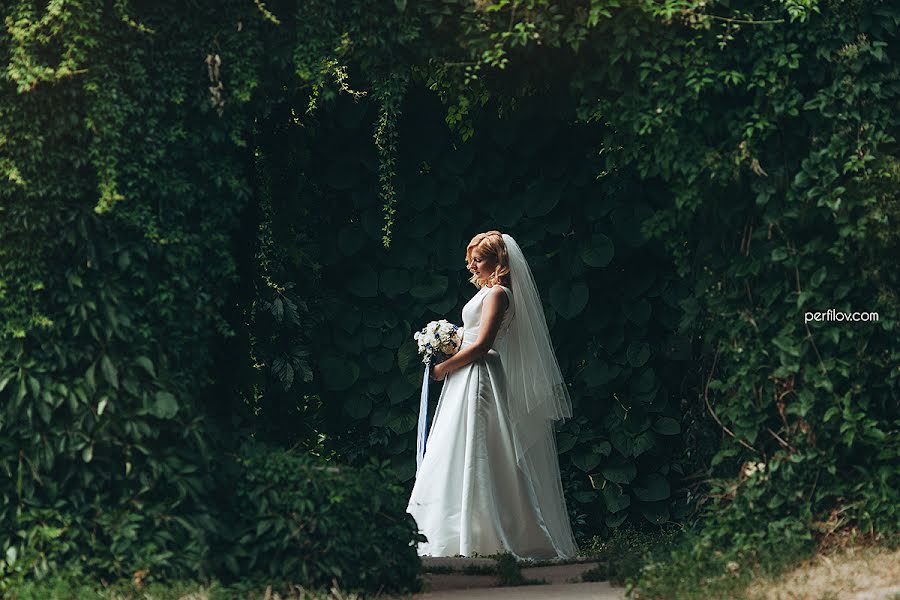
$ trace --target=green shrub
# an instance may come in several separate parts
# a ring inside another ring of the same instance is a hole
[[[635,577],[640,571],[642,565],[655,555],[674,545],[681,529],[677,525],[669,524],[649,530],[639,528],[627,522],[621,527],[613,529],[609,539],[601,541],[598,537],[587,549],[590,554],[598,559],[598,565],[582,575],[582,581],[609,581],[617,585],[623,585],[627,579]]]
[[[344,594],[340,588],[310,589],[285,582],[256,577],[252,577],[227,585],[215,579],[207,583],[189,579],[145,582],[136,583],[133,579],[119,579],[109,582],[86,579],[80,571],[65,570],[38,581],[28,581],[5,596],[5,600],[184,600],[269,600],[280,597],[285,600],[333,600],[337,597],[347,600],[356,600],[369,595]],[[337,595],[331,590],[337,589]]]
[[[416,542],[423,539],[412,516],[406,512],[406,496],[401,486],[394,482],[389,465],[375,460],[360,468],[332,464],[292,451],[279,450],[253,443],[242,446],[238,475],[234,480],[233,527],[222,538],[222,548],[213,555],[234,578],[253,574],[287,581],[307,587],[327,587],[335,580],[342,589],[393,592],[418,591],[421,583],[417,578],[421,563],[416,551]]]
[[[675,598],[684,599],[729,598],[740,597],[740,593],[754,578],[764,574],[775,575],[788,569],[810,555],[811,547],[797,540],[789,538],[782,540],[771,538],[752,551],[745,547],[738,547],[725,542],[718,546],[703,531],[687,530],[669,543],[657,546],[644,554],[639,564],[634,566],[624,582],[634,598]]]

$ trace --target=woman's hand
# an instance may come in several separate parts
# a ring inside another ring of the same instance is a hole
[[[440,381],[446,377],[446,373],[443,367],[443,362],[433,366],[431,369],[430,377],[435,380]]]

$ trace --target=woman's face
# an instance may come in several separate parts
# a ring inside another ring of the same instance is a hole
[[[477,276],[477,278],[483,281],[487,281],[497,266],[497,261],[485,255],[477,248],[471,250],[471,258],[468,267],[471,272]]]

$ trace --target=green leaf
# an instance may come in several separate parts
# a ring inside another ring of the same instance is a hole
[[[818,287],[825,279],[827,274],[827,270],[825,266],[821,266],[811,277],[810,282],[813,287]]]
[[[40,383],[37,378],[29,375],[28,378],[28,384],[33,398],[38,399],[40,395],[41,388]]]
[[[257,524],[256,533],[257,537],[262,536],[265,532],[271,528],[272,522],[268,520],[262,520]]]
[[[339,327],[344,332],[349,333],[353,333],[360,324],[362,317],[361,311],[355,309],[351,307],[340,307],[336,314],[333,317],[333,323]]]
[[[643,395],[648,394],[656,389],[657,379],[653,367],[644,367],[638,375],[632,378],[629,384],[629,390],[632,395]]]
[[[656,437],[654,433],[651,429],[649,429],[639,434],[634,438],[634,442],[632,452],[635,457],[639,456],[645,452],[654,448],[656,444]]]
[[[630,342],[626,352],[627,361],[634,367],[641,367],[646,363],[650,356],[651,352],[649,344],[642,342]]]
[[[526,191],[525,196],[525,212],[530,217],[542,217],[547,215],[559,202],[561,191],[561,186],[558,182],[549,180],[540,180]]]
[[[41,418],[45,424],[50,424],[52,417],[52,407],[46,402],[38,402],[36,406],[38,411]]]
[[[669,520],[669,513],[668,504],[665,500],[660,502],[642,503],[640,506],[640,511],[645,518],[652,523],[658,525],[664,523]]]
[[[165,391],[158,391],[155,395],[155,400],[151,408],[151,414],[162,419],[168,419],[174,417],[178,411],[178,404],[173,394]]]
[[[373,348],[380,345],[382,338],[382,334],[380,328],[368,327],[362,332],[362,340],[366,348]]]
[[[417,342],[410,338],[401,344],[397,351],[397,363],[403,373],[424,372],[424,364],[419,358]]]
[[[639,325],[643,325],[648,322],[651,312],[651,305],[644,297],[635,302],[629,301],[623,303],[622,308],[624,313],[628,319]]]
[[[625,509],[631,504],[631,499],[629,495],[624,493],[621,486],[614,482],[608,481],[603,488],[602,493],[607,509],[612,513],[616,513]]]
[[[455,293],[448,292],[440,299],[435,302],[427,304],[427,308],[438,315],[444,315],[457,304],[457,297]]]
[[[615,528],[619,526],[624,522],[628,515],[628,511],[620,511],[620,512],[612,514],[606,516],[605,521],[607,527],[611,528]]]
[[[393,327],[386,332],[382,340],[382,346],[391,350],[398,350],[405,337],[402,327]]]
[[[347,281],[347,289],[354,295],[360,297],[376,297],[378,294],[378,273],[368,265],[364,266]]]
[[[583,310],[587,304],[589,299],[589,292],[587,287],[582,281],[570,282],[559,279],[551,288],[550,294],[552,305],[558,314],[567,319],[572,319],[578,316]]]
[[[355,254],[363,247],[366,240],[365,235],[360,226],[344,226],[339,232],[337,238],[338,247],[342,254],[346,256],[350,256]]]
[[[616,483],[624,484],[629,483],[637,476],[637,469],[634,463],[629,461],[625,462],[617,461],[619,462],[612,462],[605,466],[601,467],[600,471],[605,478]]]
[[[101,370],[106,380],[113,388],[117,389],[119,388],[118,375],[115,367],[107,354],[104,354],[101,359]]]
[[[581,257],[584,263],[591,267],[599,268],[606,267],[611,261],[614,255],[614,246],[612,240],[604,234],[596,234],[592,236],[590,243],[581,250]]]
[[[92,390],[96,390],[96,381],[95,372],[96,360],[88,368],[85,373],[85,378],[89,386]]]
[[[360,368],[357,363],[346,359],[331,356],[323,358],[319,365],[322,373],[324,385],[327,390],[338,391],[342,391],[350,388],[358,379],[360,372]]]
[[[387,388],[387,394],[390,400],[391,404],[398,404],[410,398],[420,388],[409,383],[407,379],[399,375],[393,379]],[[424,364],[421,371],[424,377]]]
[[[726,458],[732,457],[740,453],[736,447],[729,447],[718,451],[712,458],[710,462],[711,466],[716,466],[722,462]]]
[[[592,490],[583,490],[574,493],[573,496],[575,500],[583,504],[591,503],[595,501],[597,497],[596,491]]]
[[[385,348],[378,348],[367,355],[367,360],[370,366],[377,371],[382,373],[390,371],[394,364],[394,353]]]
[[[675,435],[681,432],[680,424],[674,419],[670,417],[660,417],[652,426],[653,430],[664,435]]]
[[[153,363],[151,359],[145,356],[138,356],[135,360],[136,363],[147,371],[152,377],[156,378],[155,368]]]
[[[772,343],[781,350],[790,355],[798,358],[801,354],[801,349],[790,340],[785,337],[777,337],[772,339]]]
[[[370,414],[372,406],[372,400],[366,394],[351,394],[344,403],[344,409],[351,418],[358,419],[362,419],[366,417]]]
[[[437,298],[447,291],[449,283],[449,278],[444,275],[432,275],[424,281],[413,286],[410,290],[410,295],[418,300],[427,301]]]
[[[599,454],[591,451],[583,451],[572,456],[573,463],[580,469],[585,472],[590,472],[600,463],[603,457]]]
[[[615,365],[611,365],[599,359],[590,359],[586,365],[582,374],[585,382],[589,387],[599,387],[615,379],[621,371],[619,367]]]
[[[271,312],[275,320],[279,324],[283,322],[284,314],[284,304],[281,298],[279,297],[272,302],[272,308]]]
[[[381,291],[389,298],[394,298],[409,291],[411,284],[411,278],[408,271],[401,269],[385,269],[381,274],[379,281]]]
[[[633,438],[621,429],[615,429],[610,434],[610,439],[613,446],[618,452],[624,456],[633,456],[634,452],[634,442]]]
[[[408,410],[401,410],[388,420],[388,427],[397,434],[403,434],[414,429],[417,423],[417,416]]]
[[[575,445],[577,441],[577,437],[575,435],[568,433],[557,433],[557,450],[558,454],[562,454],[572,449]]]
[[[632,489],[638,499],[647,502],[652,502],[664,500],[669,498],[671,492],[668,480],[659,474],[654,473],[648,475],[641,483],[633,485]]]

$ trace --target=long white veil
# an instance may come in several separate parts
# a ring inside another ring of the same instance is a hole
[[[532,501],[540,514],[560,557],[574,557],[577,551],[568,516],[560,478],[559,463],[553,422],[573,417],[571,399],[556,358],[535,280],[519,245],[509,234],[502,234],[509,260],[513,317],[503,341],[497,348],[507,376],[508,406],[517,462],[531,484]]]

